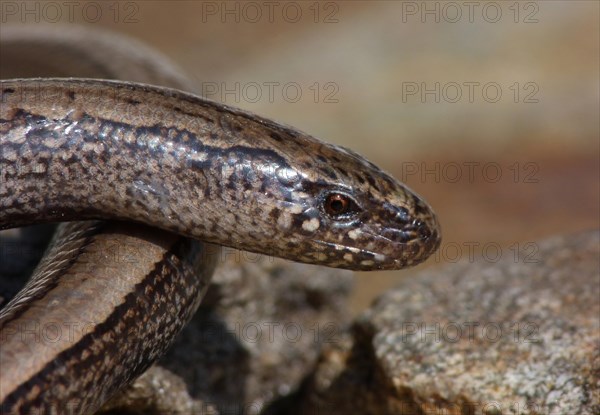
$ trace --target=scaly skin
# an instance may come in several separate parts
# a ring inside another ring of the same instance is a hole
[[[208,286],[218,258],[215,248],[150,227],[129,223],[84,221],[71,222],[59,228],[56,239],[27,285],[2,312],[0,319],[0,414],[25,413],[89,413],[95,410],[115,392],[145,371],[172,343],[174,337],[192,316]]]
[[[117,390],[143,372],[168,346],[198,306],[215,264],[215,247],[206,247],[169,231],[215,243],[310,263],[361,270],[402,268],[425,260],[439,245],[439,228],[432,210],[410,190],[359,156],[263,118],[177,91],[124,82],[48,79],[2,81],[0,89],[0,229],[54,220],[127,219],[155,226],[115,222],[74,222],[63,226],[49,251],[25,288],[0,313],[0,413],[60,412],[91,413]],[[81,28],[52,31],[2,27],[3,58],[0,69],[3,76],[83,76],[123,79],[189,90],[189,80],[155,52],[119,35]],[[71,327],[69,335],[48,341],[34,341],[22,332],[27,325]],[[126,261],[113,250],[127,247]],[[343,200],[343,215],[331,210]]]
[[[396,269],[419,263],[428,257],[439,245],[438,225],[432,210],[405,186],[357,154],[318,140],[301,132],[254,115],[175,90],[117,81],[41,79],[2,81],[0,92],[1,184],[0,228],[46,221],[94,219],[115,219],[142,222],[208,242],[309,263],[359,270]],[[340,194],[349,201],[351,211],[338,217],[327,212],[325,205],[328,196]]]

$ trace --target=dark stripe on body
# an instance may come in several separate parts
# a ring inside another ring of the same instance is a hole
[[[89,390],[92,397],[71,396],[75,390],[84,391],[99,378],[107,379],[90,370],[97,364],[99,371],[108,366],[115,377],[110,383],[112,387],[104,392],[103,400],[147,369],[169,344],[169,330],[177,332],[187,320],[191,303],[181,308],[176,322],[160,321],[156,324],[163,330],[157,330],[157,336],[165,338],[158,347],[148,350],[144,354],[144,347],[148,348],[156,346],[143,343],[144,336],[129,336],[131,330],[144,331],[147,316],[164,317],[167,313],[149,312],[152,307],[169,307],[164,301],[177,296],[172,291],[185,289],[180,281],[171,277],[183,264],[178,256],[189,242],[184,238],[179,238],[156,264],[153,270],[146,275],[102,323],[95,326],[93,331],[85,335],[70,347],[59,354],[38,372],[16,388],[1,404],[0,413],[9,413],[24,402],[31,407],[19,407],[20,413],[27,413],[34,408],[55,405],[55,402],[49,402],[47,397],[42,396],[42,392],[49,392],[46,385],[53,385],[53,389],[60,389],[59,384],[71,390],[68,396],[60,394],[60,404],[68,405],[78,399],[82,401],[89,399],[100,401],[100,390]],[[127,361],[122,361],[126,368],[119,375],[114,374],[114,365],[104,365],[104,356],[112,356],[112,359],[126,357]],[[81,375],[78,380],[65,378],[61,379],[61,372]],[[155,297],[157,302],[148,296],[149,290],[158,293]],[[77,387],[73,384],[79,380],[85,385]],[[30,396],[33,390],[37,393],[35,397]],[[169,284],[176,285],[167,291]],[[186,295],[181,298],[192,298],[196,297]],[[131,365],[139,360],[141,364]],[[126,331],[128,335],[123,335],[122,331]],[[104,338],[112,340],[107,342]]]

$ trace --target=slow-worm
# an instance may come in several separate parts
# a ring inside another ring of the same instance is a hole
[[[118,79],[60,78],[11,79],[0,83],[0,229],[47,222],[94,220],[109,220],[118,222],[76,222],[65,226],[29,283],[0,313],[0,398],[2,413],[26,413],[36,407],[82,414],[92,412],[120,387],[138,375],[168,347],[170,340],[195,310],[216,261],[211,245],[198,245],[187,238],[313,264],[359,270],[397,269],[423,262],[437,247],[441,238],[436,217],[427,204],[404,185],[353,151],[322,142],[297,130],[247,112],[168,87],[186,88],[185,79],[155,55],[112,35],[84,32],[56,35],[17,32],[2,35],[5,50],[26,51],[30,60],[54,50],[73,51],[73,61],[92,61],[85,76]],[[93,322],[57,342],[35,340],[36,329],[66,322]],[[115,55],[104,57],[126,68],[144,62],[148,74],[136,79],[120,68],[110,69],[94,56],[118,43]],[[133,264],[105,254],[114,245],[132,247]],[[27,36],[27,48],[17,42]],[[76,75],[71,67],[65,75]]]

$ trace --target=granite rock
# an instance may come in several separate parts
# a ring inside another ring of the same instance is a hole
[[[295,414],[374,414],[523,415],[600,414],[600,240],[598,231],[589,231],[574,235],[557,237],[536,244],[516,257],[506,257],[494,262],[459,263],[421,273],[380,297],[371,308],[360,316],[340,342],[330,345],[322,354],[315,372],[307,379],[298,395]]]

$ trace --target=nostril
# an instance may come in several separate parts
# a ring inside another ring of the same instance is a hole
[[[393,225],[380,231],[382,236],[392,241],[400,243],[409,243],[416,240],[424,241],[428,241],[434,236],[434,232],[427,222],[412,215],[408,209],[403,207],[388,207],[388,212],[393,214],[392,218]]]
[[[420,237],[425,240],[429,239],[431,237],[432,233],[428,226],[423,222],[419,222],[417,229],[417,231]]]

